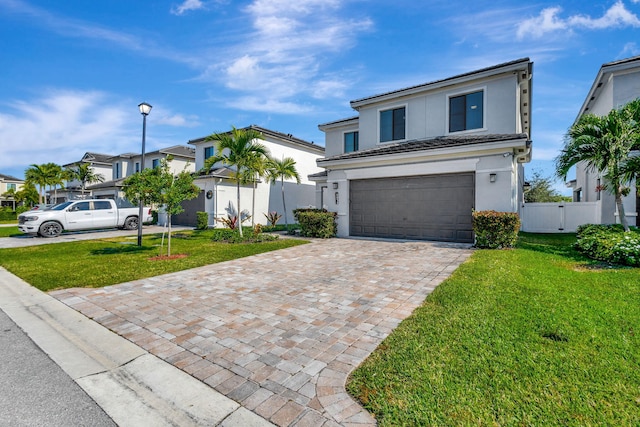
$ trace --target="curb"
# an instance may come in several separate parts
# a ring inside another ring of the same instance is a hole
[[[0,267],[0,308],[55,362],[120,426],[152,425],[157,426],[198,426],[247,427],[274,426],[269,422],[194,378],[91,320],[59,301],[42,292]]]

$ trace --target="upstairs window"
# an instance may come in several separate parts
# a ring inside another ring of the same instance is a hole
[[[137,162],[135,164],[135,171],[136,173],[140,172],[140,164],[141,163]]]
[[[359,131],[353,132],[348,132],[344,134],[344,153],[348,153],[356,151],[359,149]]]
[[[152,168],[156,168],[160,166],[160,159],[153,159],[152,162]]]
[[[114,165],[115,172],[114,170],[115,179],[119,179],[121,177],[121,173],[120,164],[121,163],[117,162]]]
[[[214,155],[214,147],[212,146],[210,147],[205,147],[204,150],[204,160],[206,160]]]
[[[382,111],[380,113],[380,142],[385,142],[405,139],[405,107],[398,108]]]
[[[483,128],[483,91],[475,92],[449,98],[449,132],[456,132],[475,129],[479,129]]]
[[[15,190],[14,191],[17,189],[17,185],[14,183],[8,183],[6,184],[7,188],[7,191],[11,190]]]

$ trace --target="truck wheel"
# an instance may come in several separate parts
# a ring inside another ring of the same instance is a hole
[[[128,217],[125,221],[124,226],[123,228],[127,230],[134,230],[138,228],[138,218],[136,217]]]
[[[53,221],[49,221],[42,224],[39,229],[39,234],[44,237],[50,238],[59,236],[62,232],[62,226],[57,222]]]

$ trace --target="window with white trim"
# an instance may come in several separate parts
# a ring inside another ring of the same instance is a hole
[[[475,92],[449,97],[449,132],[456,132],[476,129],[480,129],[484,127],[483,106],[483,90]]]
[[[358,130],[353,132],[348,132],[344,133],[344,153],[348,153],[356,151],[359,149],[359,134]]]
[[[204,147],[204,160],[206,160],[214,155],[214,147],[212,146],[210,147]]]
[[[380,142],[385,142],[405,139],[406,107],[402,107],[380,111]]]

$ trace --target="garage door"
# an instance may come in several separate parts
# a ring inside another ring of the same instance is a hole
[[[350,235],[355,236],[396,238],[461,242],[473,242],[472,223],[472,210],[474,206],[474,173],[455,174],[357,180],[350,181]]]
[[[205,211],[205,195],[204,191],[200,191],[198,197],[190,200],[182,201],[182,207],[184,208],[184,212],[172,216],[172,224],[179,225],[190,226],[197,227],[197,211]]]

